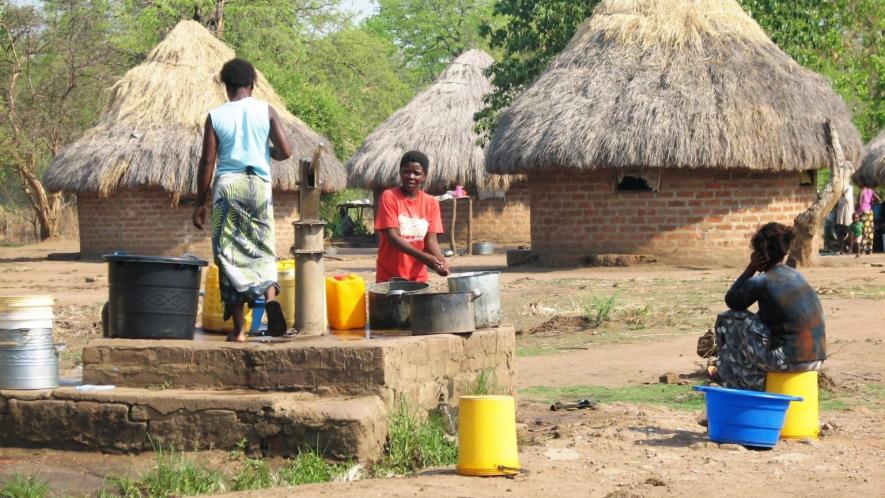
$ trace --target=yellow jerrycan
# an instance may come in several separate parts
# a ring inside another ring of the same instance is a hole
[[[207,269],[204,284],[204,290],[202,316],[202,327],[204,331],[225,334],[230,333],[233,329],[233,319],[223,320],[223,316],[224,306],[221,300],[219,281],[219,269],[215,264],[210,264]],[[245,330],[250,330],[252,319],[252,313],[245,313]]]
[[[326,296],[327,314],[329,325],[333,330],[346,330],[364,328],[367,322],[366,303],[366,285],[364,280],[357,275],[349,274],[326,277]]]

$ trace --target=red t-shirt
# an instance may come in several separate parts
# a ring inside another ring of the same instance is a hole
[[[390,228],[397,228],[401,238],[420,251],[425,249],[425,237],[427,233],[443,233],[439,204],[434,197],[420,190],[414,199],[407,197],[398,186],[384,191],[379,198],[379,204],[375,221],[375,230],[381,232],[377,261],[376,283],[388,282],[391,278],[398,277],[413,281],[426,282],[428,278],[425,264],[398,250],[391,244],[383,230]]]

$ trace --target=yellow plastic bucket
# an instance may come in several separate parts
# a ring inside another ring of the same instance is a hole
[[[456,471],[459,475],[480,476],[512,475],[519,473],[520,465],[518,460],[515,409],[515,399],[511,396],[488,396],[461,396],[459,403],[459,453]]]
[[[810,371],[806,372],[768,372],[766,379],[766,392],[803,397],[803,402],[792,402],[787,410],[784,426],[781,432],[781,439],[797,439],[818,438],[820,429],[819,420],[818,371]]]

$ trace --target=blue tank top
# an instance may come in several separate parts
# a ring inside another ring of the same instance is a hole
[[[252,172],[267,181],[271,180],[270,166],[271,162],[269,142],[270,122],[268,103],[251,97],[226,103],[210,111],[211,122],[219,141],[215,177],[228,173],[242,173],[251,168]]]

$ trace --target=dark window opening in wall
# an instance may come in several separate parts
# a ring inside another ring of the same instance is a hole
[[[622,192],[652,192],[653,190],[645,178],[634,176],[624,176],[617,185],[617,191]]]
[[[805,170],[800,173],[800,186],[817,186],[817,170]]]

